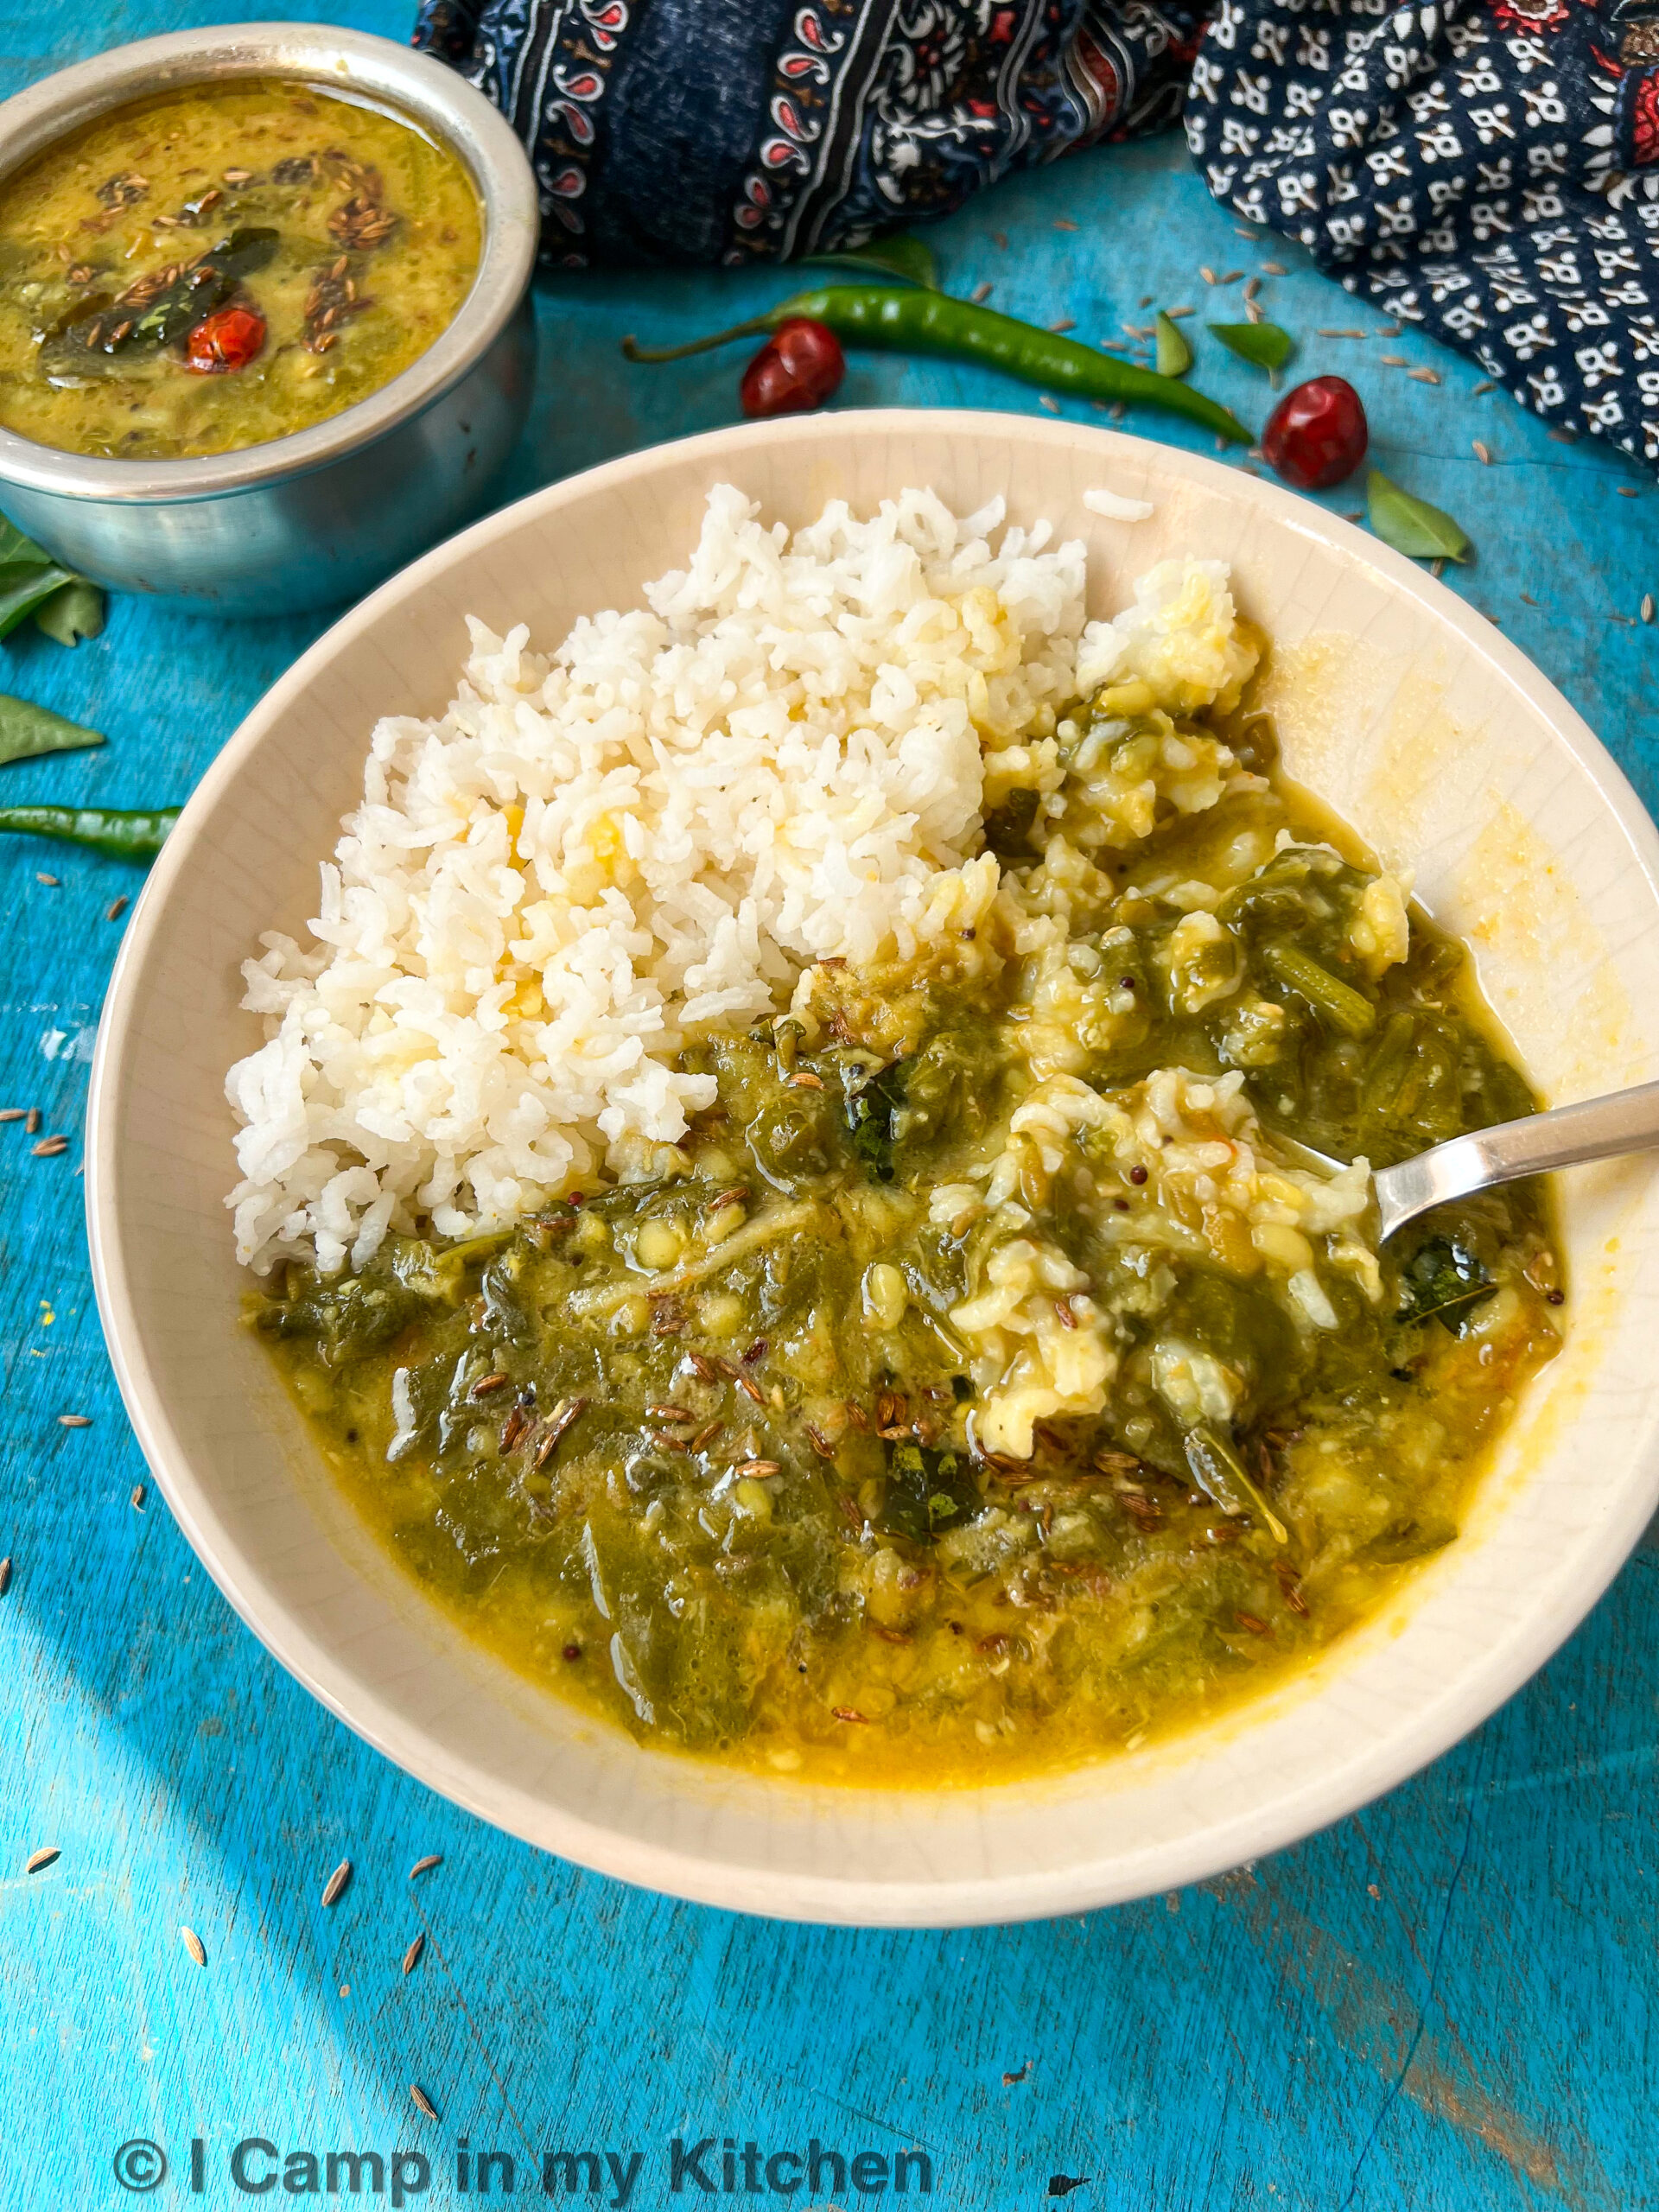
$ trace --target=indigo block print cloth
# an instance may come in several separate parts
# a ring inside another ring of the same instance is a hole
[[[1457,0],[1405,8],[1378,0],[424,0],[415,41],[459,67],[507,114],[531,151],[542,189],[546,257],[559,264],[745,264],[844,247],[950,210],[1012,169],[1179,120],[1211,191],[1242,217],[1296,238],[1344,284],[1469,354],[1553,424],[1601,434],[1649,463],[1659,462],[1659,0]]]

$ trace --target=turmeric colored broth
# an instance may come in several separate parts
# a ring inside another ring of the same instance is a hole
[[[314,426],[378,391],[421,356],[454,318],[479,268],[482,224],[477,194],[463,162],[406,118],[302,80],[243,77],[195,85],[122,108],[73,131],[0,187],[0,425],[51,448],[114,458],[168,459],[212,454],[258,444]],[[198,334],[211,315],[244,314],[227,360]]]
[[[1018,802],[986,825],[1005,883],[988,924],[907,969],[817,968],[799,1016],[701,1040],[686,1055],[719,1089],[664,1179],[577,1193],[515,1228],[454,1245],[394,1237],[359,1274],[325,1279],[292,1264],[251,1309],[340,1483],[391,1555],[474,1637],[526,1675],[652,1744],[811,1779],[912,1787],[985,1783],[1079,1762],[1199,1722],[1310,1662],[1457,1535],[1472,1486],[1526,1380],[1556,1349],[1560,1276],[1542,1193],[1523,1185],[1444,1209],[1376,1250],[1365,1172],[1314,1173],[1291,1140],[1377,1166],[1534,1103],[1478,1001],[1459,948],[1407,908],[1400,887],[1273,772],[1272,731],[1261,717],[1171,727],[1124,690],[1077,712],[1061,809],[1038,836]],[[1216,801],[1189,785],[1231,759]]]

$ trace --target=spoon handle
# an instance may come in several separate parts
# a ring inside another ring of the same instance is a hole
[[[1382,1239],[1433,1205],[1529,1175],[1659,1146],[1659,1081],[1459,1136],[1414,1158],[1378,1172],[1373,1181]]]

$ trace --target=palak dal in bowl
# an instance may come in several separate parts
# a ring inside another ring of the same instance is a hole
[[[924,1787],[1095,1756],[1199,1720],[1332,1642],[1456,1534],[1466,1490],[1528,1375],[1554,1350],[1562,1289],[1541,1198],[1513,1187],[1441,1211],[1377,1251],[1367,1169],[1531,1108],[1531,1094],[1471,994],[1460,947],[1408,910],[1407,887],[1279,780],[1273,721],[1252,703],[1265,641],[1236,614],[1224,565],[1188,555],[1154,565],[1115,621],[1085,624],[1085,548],[909,490],[862,518],[838,501],[792,537],[720,486],[685,566],[645,588],[644,607],[583,620],[550,658],[476,625],[461,687],[442,719],[383,721],[306,940],[271,936],[245,974],[269,1040],[230,1074],[244,1178],[233,1195],[240,1254],[267,1286],[250,1305],[341,1481],[396,1557],[494,1650],[649,1740],[797,1774]],[[1310,1169],[1303,1143],[1354,1164]]]
[[[1402,561],[1292,497],[1192,456],[1064,423],[900,413],[765,425],[634,457],[538,495],[429,557],[338,626],[278,686],[213,768],[154,872],[114,981],[94,1075],[88,1194],[101,1308],[127,1403],[175,1512],[231,1599],[302,1681],[410,1770],[507,1827],[601,1869],[728,1906],[887,1924],[1013,1918],[1168,1888],[1300,1835],[1405,1775],[1491,1709],[1582,1616],[1651,1510],[1656,1397],[1641,1313],[1654,1264],[1650,1185],[1635,1163],[1564,1178],[1556,1218],[1514,1198],[1428,1251],[1374,1252],[1360,1185],[1294,1152],[1297,1131],[1334,1155],[1645,1077],[1659,975],[1652,830],[1595,741],[1512,647]],[[226,1221],[232,1063],[243,1142],[239,1265]],[[671,780],[640,732],[661,688],[680,735]],[[893,622],[906,569],[953,617]]]

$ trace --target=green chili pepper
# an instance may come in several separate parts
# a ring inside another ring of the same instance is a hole
[[[79,808],[36,804],[21,804],[0,808],[0,831],[34,835],[80,845],[113,858],[148,861],[156,856],[178,817],[180,808],[124,811],[96,807]]]
[[[846,346],[935,355],[983,365],[1057,393],[1079,398],[1141,403],[1185,416],[1230,441],[1249,443],[1253,435],[1229,410],[1182,384],[1100,353],[1072,339],[937,292],[880,283],[829,287],[795,295],[760,316],[714,335],[677,346],[652,349],[626,338],[622,350],[629,360],[654,363],[678,359],[741,338],[772,333],[783,323],[800,317],[824,323]]]

